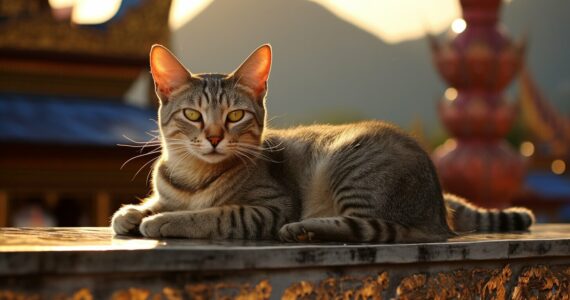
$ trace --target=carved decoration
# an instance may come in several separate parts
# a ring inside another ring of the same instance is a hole
[[[234,299],[238,300],[259,299],[269,299],[271,294],[272,288],[267,280],[263,280],[253,287],[248,283],[240,285],[236,284],[216,283],[209,284],[205,283],[193,284],[186,285],[184,289],[178,289],[169,287],[165,287],[161,293],[156,293],[152,294],[149,290],[132,288],[115,292],[110,299],[117,300],[156,300],[160,299],[173,300],[192,299],[197,300],[220,299]]]
[[[152,43],[160,43],[167,44],[169,36],[168,18],[171,1],[167,0],[156,1],[152,0],[141,1],[141,4],[128,10],[119,20],[108,22],[103,29],[91,26],[78,26],[65,22],[58,21],[53,17],[48,5],[47,9],[36,0],[20,0],[18,1],[2,1],[19,4],[4,4],[3,11],[6,16],[13,16],[0,21],[0,49],[43,51],[65,54],[69,53],[102,57],[114,57],[147,60],[148,52]],[[22,16],[21,11],[29,12]],[[19,17],[13,17],[16,12]]]
[[[318,282],[299,281],[291,285],[282,293],[281,298],[286,300],[295,299],[383,299],[383,295],[391,295],[395,287],[395,299],[495,299],[499,300],[510,299],[516,300],[529,299],[570,299],[570,266],[552,266],[538,265],[524,268],[518,276],[513,277],[511,267],[507,264],[504,268],[488,269],[477,268],[469,270],[462,269],[434,274],[412,274],[401,278],[397,286],[389,287],[389,272],[383,272],[375,276],[352,277],[346,276],[338,278],[330,277]],[[268,280],[263,280],[254,285],[247,283],[238,284],[224,283],[201,283],[187,284],[182,288],[165,287],[159,292],[138,288],[129,288],[118,290],[112,293],[111,300],[171,300],[194,299],[200,300],[213,299],[233,299],[244,300],[269,299],[272,295],[272,287]],[[28,300],[45,299],[45,295],[0,289],[0,300]],[[63,294],[54,295],[51,299],[93,300],[94,296],[90,290],[83,288],[68,296]]]
[[[47,0],[0,0],[0,91],[12,93],[48,95],[80,97],[91,97],[108,100],[120,100],[144,69],[148,69],[148,55],[151,45],[157,43],[168,44],[170,36],[168,21],[171,0],[140,0],[136,5],[128,6],[115,17],[105,23],[91,26],[73,24],[68,20],[59,20],[54,16]],[[154,92],[149,89],[149,94],[153,98]]]
[[[29,0],[25,1],[21,0],[19,1],[0,1],[0,20],[7,18],[17,18],[24,17],[35,14],[39,13],[44,10],[49,9],[50,6],[48,1],[42,0]]]
[[[210,299],[234,299],[238,300],[259,299],[270,299],[272,288],[268,280],[262,280],[253,287],[247,283],[239,285],[240,284],[216,283],[208,284],[204,283],[198,284],[189,284],[185,286],[185,290],[190,299],[201,299],[205,300]]]
[[[512,299],[518,300],[529,299],[570,299],[570,266],[564,269],[552,268],[552,269],[547,266],[537,266],[535,267],[525,268],[524,270],[518,278],[516,286],[513,288]]]
[[[497,299],[504,299],[507,292],[506,285],[509,281],[512,273],[510,268],[507,264],[503,269],[485,269],[459,270],[442,273],[432,276],[427,276],[423,274],[416,274],[406,277],[402,280],[397,288],[396,293],[399,299],[469,299],[472,297],[484,299],[490,298]]]
[[[117,291],[118,292],[113,293],[111,299],[116,300],[147,300],[150,294],[150,291],[144,289],[130,288],[129,289]]]
[[[362,278],[358,278],[347,276],[340,278],[328,278],[322,281],[318,284],[314,284],[309,282],[303,281],[293,284],[284,291],[282,298],[286,300],[293,299],[369,299],[378,300],[382,299],[382,293],[388,288],[389,280],[388,272],[383,272],[375,277],[369,276]]]

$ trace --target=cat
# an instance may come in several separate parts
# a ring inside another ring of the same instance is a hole
[[[433,242],[444,241],[460,232],[525,230],[535,221],[532,212],[524,208],[511,208],[504,210],[490,210],[479,208],[459,197],[443,193],[430,158],[414,139],[396,127],[379,121],[371,121],[342,125],[314,125],[281,130],[266,128],[267,121],[265,101],[273,51],[269,45],[263,45],[256,50],[231,74],[194,74],[187,70],[168,49],[155,44],[150,51],[150,68],[159,102],[158,122],[163,153],[152,170],[152,195],[141,204],[123,206],[113,215],[111,227],[117,235],[140,234],[149,238],[176,237],[199,239],[279,239],[286,242],[319,241],[385,243]]]

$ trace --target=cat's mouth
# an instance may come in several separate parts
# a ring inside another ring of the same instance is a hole
[[[214,149],[210,151],[210,152],[202,154],[202,159],[209,163],[218,163],[226,159],[227,155],[218,151]]]
[[[222,153],[215,149],[214,149],[209,152],[202,155],[206,156],[221,156],[226,155]]]

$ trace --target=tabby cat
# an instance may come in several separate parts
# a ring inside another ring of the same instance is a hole
[[[194,74],[189,72],[167,48],[155,44],[150,53],[150,66],[160,104],[158,111],[162,154],[153,169],[153,194],[141,204],[123,206],[112,217],[112,228],[116,234],[141,234],[147,237],[182,237],[196,239],[280,239],[287,242],[305,241],[371,242],[378,243],[443,241],[459,232],[525,230],[535,221],[532,213],[523,207],[503,210],[489,210],[478,208],[455,196],[443,194],[432,161],[416,141],[394,126],[378,121],[371,121],[337,126],[316,125],[280,130],[266,128],[267,119],[265,101],[272,56],[271,46],[263,45],[254,52],[231,74]]]

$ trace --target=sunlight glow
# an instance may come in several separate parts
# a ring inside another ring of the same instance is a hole
[[[467,25],[467,24],[465,20],[461,18],[457,18],[459,19],[456,19],[452,22],[451,27],[452,31],[458,34],[463,32],[466,29]]]
[[[438,33],[447,29],[451,21],[460,17],[460,9],[457,1],[452,0],[351,0],[310,0],[323,6],[342,19],[351,23],[360,28],[372,33],[386,42],[391,43],[396,43],[407,40],[415,39],[423,37],[427,33]]]
[[[533,155],[535,151],[535,148],[533,143],[528,141],[524,141],[526,142],[522,142],[519,149],[522,156],[529,157]]]
[[[76,1],[77,0],[49,0],[50,7],[54,8],[55,9],[59,9],[72,7]]]
[[[170,10],[169,21],[169,26],[171,30],[175,30],[181,27],[205,9],[213,0],[173,0]]]
[[[566,164],[563,160],[557,159],[558,160],[554,160],[551,165],[551,171],[556,174],[559,175],[563,174],[565,172],[566,168]]]
[[[86,245],[79,243],[72,243],[60,245],[45,245],[40,246],[20,245],[10,245],[2,247],[4,251],[99,251],[122,250],[130,250],[153,249],[164,245],[164,242],[160,242],[155,240],[133,239],[120,239],[114,238],[110,240],[102,240]]]
[[[80,24],[100,24],[105,22],[112,18],[118,11],[121,4],[121,0],[77,0],[73,9],[72,15],[72,19],[73,23]]]
[[[453,101],[456,100],[457,96],[458,96],[458,92],[455,88],[451,87],[446,89],[444,95],[445,99],[449,101]]]
[[[121,4],[121,0],[49,0],[49,3],[52,9],[56,10],[55,14],[59,16],[58,10],[70,9],[71,13],[71,19],[74,24],[100,24],[109,20],[117,14]]]

